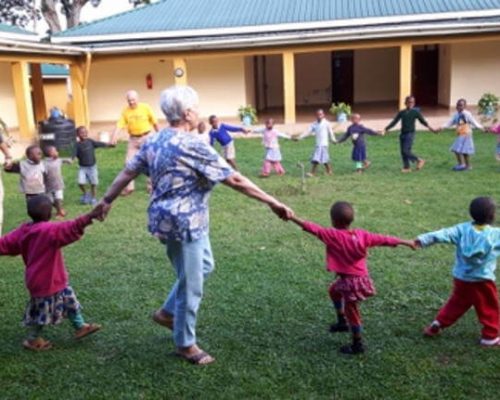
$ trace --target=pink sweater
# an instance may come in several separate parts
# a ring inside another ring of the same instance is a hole
[[[26,267],[25,272],[25,283],[32,297],[43,297],[50,296],[62,290],[68,286],[68,274],[65,267],[61,248],[78,240],[82,237],[85,227],[92,223],[91,219],[87,216],[82,216],[74,220],[58,223],[50,222],[28,223],[21,226],[0,239],[0,255],[8,255],[13,256],[22,255]]]
[[[347,230],[343,230],[332,228],[326,228],[311,222],[305,222],[303,226],[304,230],[314,235],[326,244],[326,266],[327,270],[342,274],[361,276],[368,275],[368,271],[366,261],[368,254],[368,248],[379,246],[389,246],[394,247],[400,244],[401,240],[397,238],[378,234],[374,234],[360,229]]]

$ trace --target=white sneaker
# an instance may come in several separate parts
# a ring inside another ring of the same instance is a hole
[[[498,337],[494,339],[486,339],[482,338],[480,341],[480,345],[484,347],[496,347],[500,346],[500,337]]]

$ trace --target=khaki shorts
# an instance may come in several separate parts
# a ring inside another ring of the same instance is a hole
[[[235,150],[234,141],[229,142],[227,145],[222,147],[223,151],[223,157],[227,160],[235,160],[236,158],[236,154]]]

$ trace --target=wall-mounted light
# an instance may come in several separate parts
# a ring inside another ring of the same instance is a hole
[[[174,70],[174,76],[178,78],[179,78],[183,77],[185,72],[184,71],[181,67],[179,67]]]

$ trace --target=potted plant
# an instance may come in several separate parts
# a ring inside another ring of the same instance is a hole
[[[247,105],[245,106],[240,106],[238,110],[238,115],[244,126],[248,126],[256,124],[258,122],[257,113],[256,109],[251,105]]]
[[[478,103],[478,114],[482,116],[486,120],[494,120],[496,115],[498,111],[499,103],[499,97],[491,93],[485,93],[481,98]]]
[[[342,102],[338,102],[340,103],[333,103],[330,108],[330,113],[336,117],[337,122],[338,122],[342,123],[347,121],[347,120],[351,114],[352,110],[350,105],[346,103]]]

